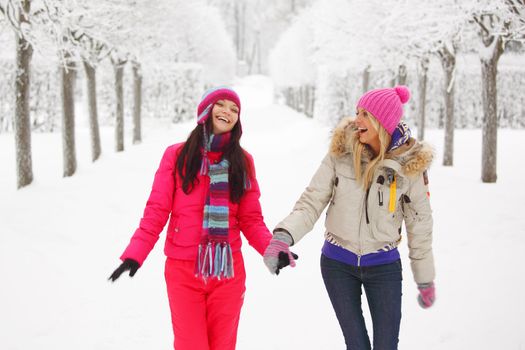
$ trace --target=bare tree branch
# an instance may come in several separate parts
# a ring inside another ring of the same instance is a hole
[[[525,0],[505,0],[505,2],[508,6],[511,11],[523,19],[524,14],[523,13],[518,7],[522,6],[522,10],[525,10]]]
[[[490,32],[483,22],[481,18],[480,18],[476,15],[474,15],[473,18],[475,22],[479,25],[483,32],[488,36],[492,35],[491,34]]]
[[[21,31],[20,26],[17,9],[20,11],[21,9],[17,6],[11,2],[13,0],[9,0],[6,7],[7,17],[10,23],[12,28],[14,29],[17,34],[22,35]]]

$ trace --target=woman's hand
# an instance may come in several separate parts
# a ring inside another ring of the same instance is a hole
[[[421,307],[426,309],[432,306],[435,300],[435,287],[433,282],[429,282],[431,283],[422,283],[418,284],[418,289],[420,294],[418,296],[418,302]]]
[[[288,231],[280,230],[275,232],[272,239],[269,244],[265,251],[263,260],[265,264],[268,268],[272,274],[279,274],[280,270],[281,269],[289,265],[292,267],[295,267],[295,259],[299,259],[297,255],[289,251],[289,246],[294,242]]]
[[[113,282],[119,278],[122,273],[128,270],[130,271],[129,276],[133,277],[139,268],[140,266],[138,262],[132,259],[125,259],[121,265],[114,271],[108,279],[112,281]]]

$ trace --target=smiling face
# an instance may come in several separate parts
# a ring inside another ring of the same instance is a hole
[[[235,103],[231,101],[226,99],[222,99],[217,101],[214,105],[211,113],[213,129],[213,134],[220,134],[231,131],[237,122],[239,118],[239,107]]]
[[[379,133],[370,119],[374,117],[364,109],[359,106],[356,117],[355,122],[357,129],[359,140],[361,143],[369,145],[376,154],[379,149],[380,142],[379,137]]]

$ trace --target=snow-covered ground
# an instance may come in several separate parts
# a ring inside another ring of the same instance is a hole
[[[124,275],[114,285],[107,281],[141,216],[156,168],[165,147],[184,139],[195,124],[174,125],[146,119],[142,145],[131,145],[129,131],[125,153],[114,153],[113,129],[102,128],[103,157],[94,164],[90,162],[88,129],[82,120],[77,130],[78,172],[73,178],[62,179],[61,134],[32,134],[35,183],[26,188],[16,191],[14,139],[12,134],[0,134],[0,350],[29,349],[170,349],[172,342],[171,324],[163,276],[162,239],[133,280]],[[524,297],[525,277],[523,254],[525,250],[525,173],[520,154],[525,147],[525,131],[500,130],[498,144],[498,183],[481,184],[481,130],[457,130],[455,136],[455,167],[441,167],[443,136],[442,130],[427,130],[427,138],[436,148],[437,158],[430,172],[430,184],[435,223],[434,251],[437,271],[437,301],[432,309],[422,310],[416,302],[417,290],[410,271],[405,240],[401,249],[404,268],[404,286],[400,349],[525,349]],[[258,254],[245,243],[244,249],[248,275],[247,289],[238,338],[238,350],[344,349],[344,341],[320,277],[319,262],[323,225],[322,218],[314,230],[293,248],[300,256],[297,267],[283,271],[278,277],[270,275]],[[261,201],[267,225],[271,228],[289,212],[327,151],[330,133],[328,128],[285,107],[273,105],[271,84],[265,77],[249,77],[236,84],[242,100],[243,146],[254,155],[262,194]]]

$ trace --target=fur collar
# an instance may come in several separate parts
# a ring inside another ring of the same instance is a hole
[[[391,152],[387,152],[386,159],[391,159],[399,163],[402,167],[404,174],[408,176],[415,176],[420,174],[429,168],[434,156],[434,152],[431,146],[425,142],[420,142],[412,138],[407,143]],[[352,145],[356,138],[354,118],[347,117],[342,119],[338,126],[334,129],[330,147],[330,152],[332,156],[339,158],[352,152]],[[367,147],[362,160],[366,163],[372,158],[372,154]]]

